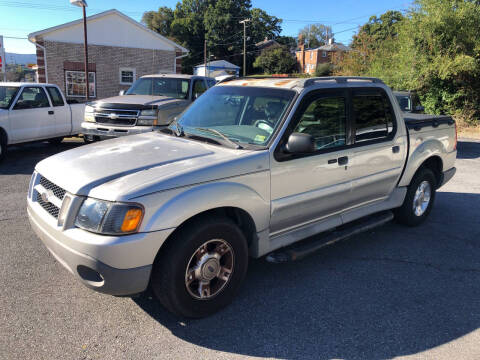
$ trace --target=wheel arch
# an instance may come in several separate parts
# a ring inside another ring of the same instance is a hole
[[[167,238],[160,248],[159,252],[169,244],[178,232],[187,227],[192,223],[200,220],[204,218],[226,218],[232,221],[243,233],[247,241],[247,246],[250,247],[255,239],[256,235],[256,228],[255,223],[251,215],[243,209],[236,207],[229,207],[226,206],[222,207],[214,208],[206,210],[191,217],[182,222]]]
[[[442,157],[446,155],[447,153],[446,149],[440,141],[436,139],[430,139],[419,146],[410,154],[407,161],[406,170],[399,183],[399,186],[408,186],[419,170],[425,167],[430,169],[434,173],[438,185],[441,181],[444,168],[444,163]]]

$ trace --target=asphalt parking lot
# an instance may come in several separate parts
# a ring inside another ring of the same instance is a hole
[[[193,320],[177,319],[158,306],[149,292],[135,298],[121,298],[95,293],[77,282],[48,252],[31,230],[26,214],[26,195],[30,176],[36,163],[49,155],[81,145],[78,141],[65,142],[58,146],[42,143],[10,148],[8,159],[0,167],[0,359],[228,359],[246,357],[297,359],[382,359],[396,357],[440,359],[480,359],[480,142],[465,139],[459,143],[456,177],[438,192],[435,206],[428,221],[420,227],[408,228],[392,223],[325,249],[299,262],[275,265],[261,259],[251,261],[247,279],[237,299],[230,307],[207,319]]]

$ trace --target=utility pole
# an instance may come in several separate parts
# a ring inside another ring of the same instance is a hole
[[[250,19],[245,19],[241,21],[238,23],[243,23],[244,27],[244,38],[243,55],[243,74],[244,78],[246,75],[246,23],[252,20]]]
[[[82,7],[83,11],[83,16],[84,38],[84,61],[85,71],[86,93],[86,99],[88,102],[89,98],[89,87],[88,64],[88,50],[87,31],[86,8],[88,6],[86,0],[70,0],[70,4],[80,7]]]
[[[207,76],[207,41],[205,38],[204,43],[204,76]]]

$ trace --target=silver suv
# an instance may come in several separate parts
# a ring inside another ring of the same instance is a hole
[[[376,78],[330,78],[288,79],[239,79],[222,83],[212,88],[191,105],[178,120],[160,132],[154,132],[92,144],[55,155],[37,164],[29,189],[28,212],[32,227],[55,257],[86,286],[98,291],[118,295],[134,294],[145,290],[149,284],[160,301],[168,310],[183,316],[200,317],[213,313],[233,300],[246,274],[249,256],[257,258],[268,254],[267,260],[278,262],[297,259],[325,245],[391,220],[395,216],[398,222],[412,226],[420,224],[428,216],[433,204],[436,190],[455,174],[456,144],[455,122],[449,117],[433,117],[426,115],[404,118],[390,89]],[[307,241],[300,241],[315,234],[336,229]]]

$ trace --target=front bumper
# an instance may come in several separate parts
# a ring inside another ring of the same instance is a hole
[[[161,231],[149,233],[144,233],[115,237],[94,234],[77,228],[63,230],[56,225],[56,220],[47,213],[36,203],[29,201],[27,209],[30,222],[33,230],[56,259],[79,280],[86,286],[96,291],[113,295],[130,295],[142,292],[148,287],[152,266],[156,253],[171,231]]]
[[[105,125],[97,123],[89,122],[83,122],[81,125],[83,135],[96,136],[108,138],[123,136],[134,135],[154,131],[154,126],[113,126]]]

